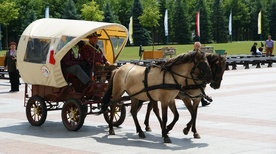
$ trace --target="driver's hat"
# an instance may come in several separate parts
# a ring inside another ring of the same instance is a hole
[[[97,34],[97,32],[95,32],[87,36],[88,37],[86,38],[97,37],[101,36],[101,34]]]

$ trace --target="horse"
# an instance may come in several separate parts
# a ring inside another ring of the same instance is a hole
[[[202,96],[210,100],[211,99],[207,96],[206,96],[204,91],[205,87],[193,89],[188,89],[184,87],[182,88],[185,90],[180,91],[177,97],[178,99],[182,99],[182,100],[189,111],[191,115],[191,120],[187,123],[187,127],[183,129],[183,134],[187,135],[192,125],[192,130],[195,139],[196,138],[200,138],[200,136],[196,129],[196,125],[197,109],[202,97]],[[213,54],[207,53],[206,56],[212,72],[213,77],[212,78],[210,85],[213,89],[219,89],[222,81],[224,72],[226,68],[226,60],[225,56],[222,56],[217,54]],[[145,128],[146,131],[151,131],[151,129],[149,125],[149,118],[152,108],[154,112],[161,126],[162,126],[162,121],[159,114],[159,110],[158,105],[156,101],[150,101],[147,107],[147,110],[144,123],[146,127]],[[178,112],[174,103],[172,103],[169,107],[174,114],[174,118],[171,124],[167,126],[167,133],[171,130],[177,120],[178,120],[179,116]],[[144,101],[140,101],[139,108],[140,109]]]
[[[156,101],[160,101],[162,106],[162,135],[165,143],[172,143],[166,131],[167,113],[167,109],[170,104],[174,102],[175,97],[176,97],[183,86],[190,84],[192,85],[196,81],[203,81],[207,83],[211,82],[212,74],[204,52],[196,51],[189,51],[191,52],[183,53],[176,57],[170,59],[166,62],[161,65],[157,65],[148,67],[140,66],[132,64],[126,64],[113,71],[109,84],[109,86],[103,98],[102,102],[108,102],[112,99],[110,106],[111,112],[110,110],[109,135],[115,135],[113,127],[113,121],[115,110],[117,103],[121,104],[122,95],[126,92],[131,100],[131,113],[136,127],[136,131],[141,139],[146,137],[140,126],[137,117],[137,110],[133,110],[138,107],[139,100],[148,101],[152,100]]]

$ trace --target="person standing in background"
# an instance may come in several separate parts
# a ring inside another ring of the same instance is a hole
[[[265,43],[266,51],[266,56],[271,56],[273,51],[274,45],[274,43],[272,39],[271,40],[271,35],[268,35],[268,38]]]
[[[17,55],[16,46],[17,44],[14,42],[10,42],[9,47],[10,45],[10,50],[7,51],[6,54],[4,61],[4,69],[8,71],[9,75],[9,77],[11,85],[11,90],[8,92],[18,92],[19,90],[19,83],[20,85],[19,78],[19,72],[16,65],[17,58],[16,60]]]
[[[200,51],[201,47],[201,43],[200,42],[196,42],[194,43],[194,47],[193,51]],[[201,102],[202,106],[206,106],[210,104],[209,102],[202,97],[201,100]]]
[[[252,55],[257,55],[257,42],[254,42],[253,46],[252,46],[250,51]]]

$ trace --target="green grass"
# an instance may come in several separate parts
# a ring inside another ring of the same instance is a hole
[[[250,50],[252,45],[253,45],[254,41],[244,41],[240,42],[225,43],[211,44],[203,44],[203,46],[210,46],[214,48],[214,50],[226,50],[227,55],[242,54],[250,54]],[[138,50],[139,52],[139,47],[125,47],[118,59],[121,60],[128,60],[139,59]],[[154,46],[155,51],[156,50],[165,46],[172,46],[176,48],[176,55],[192,50],[193,50],[193,44],[188,44],[190,45],[158,45]],[[150,51],[152,50],[152,46],[144,46],[143,49],[146,50]],[[260,42],[258,42],[258,47],[260,46]]]
[[[6,52],[6,50],[2,50],[1,52],[0,50],[0,56],[3,56]]]
[[[203,46],[210,46],[214,47],[214,50],[226,50],[227,54],[227,55],[242,54],[250,54],[250,50],[252,45],[253,45],[254,41],[243,41],[241,42],[224,43],[212,44],[203,44]],[[130,60],[139,59],[138,50],[139,52],[139,47],[125,47],[121,53],[118,59],[119,60]],[[165,46],[172,46],[176,48],[177,55],[189,51],[193,49],[193,44],[188,44],[190,45],[157,45],[153,48],[156,50]],[[143,49],[151,51],[152,50],[152,46],[144,46]],[[4,55],[6,51],[1,51],[0,53],[0,57]],[[260,42],[258,42],[258,47],[260,46]]]

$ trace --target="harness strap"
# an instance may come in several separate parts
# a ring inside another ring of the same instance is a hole
[[[202,89],[202,87],[206,87],[206,84],[202,84],[204,83],[200,84],[192,85],[187,85],[182,87],[182,91],[194,89]]]
[[[144,84],[146,90],[148,87],[148,74],[151,68],[150,66],[147,66],[145,70],[144,79]],[[148,97],[150,100],[150,101],[154,101],[152,97],[150,96],[149,91],[146,91],[146,93]]]
[[[123,97],[126,99],[130,99],[129,98],[139,94],[143,92],[147,92],[153,90],[160,89],[175,90],[183,90],[183,87],[181,85],[173,84],[162,84],[158,85],[155,85],[147,87],[146,87],[140,91],[128,96]]]

